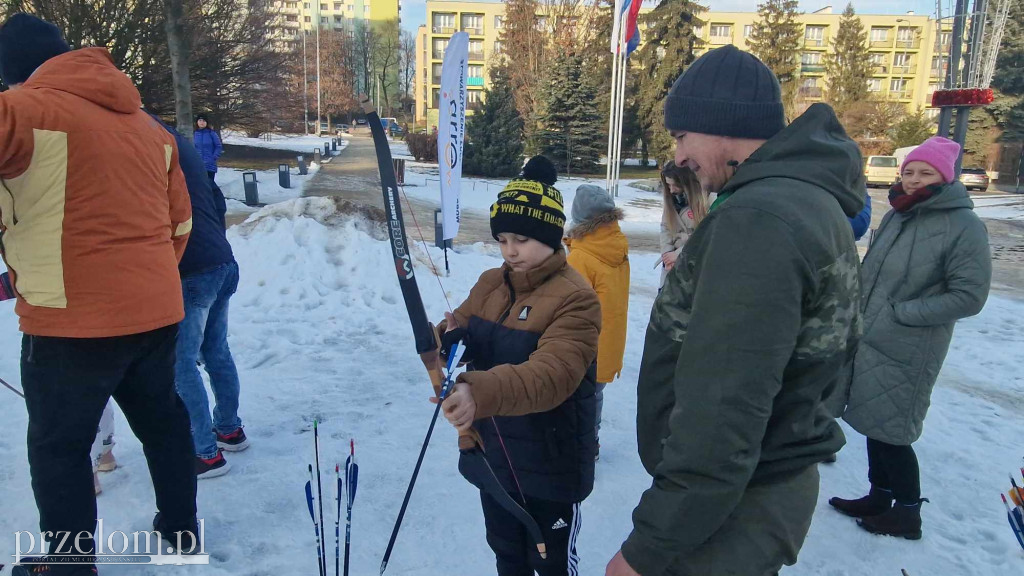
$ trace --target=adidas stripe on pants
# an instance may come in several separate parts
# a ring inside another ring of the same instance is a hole
[[[576,542],[581,525],[579,503],[564,503],[528,498],[525,507],[541,528],[547,547],[547,559],[541,559],[524,526],[504,509],[488,494],[481,492],[481,500],[485,521],[487,542],[495,553],[498,576],[563,576],[579,576]]]

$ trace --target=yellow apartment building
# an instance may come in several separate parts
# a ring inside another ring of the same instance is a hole
[[[873,73],[869,81],[869,91],[874,97],[899,101],[912,110],[928,107],[933,91],[941,86],[945,79],[953,20],[943,20],[941,32],[938,23],[929,17],[907,13],[896,15],[858,15],[867,34]],[[467,104],[482,102],[483,89],[488,85],[487,65],[494,53],[501,51],[500,34],[504,18],[504,3],[428,0],[426,5],[427,23],[419,27],[417,34],[417,67],[415,83],[416,121],[418,125],[436,126],[437,120],[437,104],[443,54],[452,33],[465,30],[470,36]],[[841,14],[828,7],[816,12],[801,15],[798,20],[805,30],[801,58],[799,97],[806,102],[821,101],[825,88],[824,56],[831,48],[832,40],[837,33]],[[705,23],[696,31],[703,44],[698,53],[726,44],[733,44],[742,49],[749,49],[747,42],[757,18],[757,13],[723,12],[704,12],[698,16]],[[541,16],[538,26],[546,26],[545,17]]]
[[[274,8],[278,10],[279,18],[276,28],[275,43],[279,48],[286,48],[297,42],[301,42],[301,31],[313,31],[318,23],[322,29],[347,30],[351,34],[353,30],[353,24],[358,21],[382,22],[401,18],[401,0],[274,0]]]

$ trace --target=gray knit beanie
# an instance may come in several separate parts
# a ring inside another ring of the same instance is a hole
[[[772,71],[756,57],[731,45],[709,51],[699,58],[675,81],[665,101],[665,128],[671,130],[740,138],[769,139],[785,127],[785,115],[779,83]]]
[[[614,210],[616,207],[611,197],[605,189],[596,185],[584,184],[577,187],[571,210],[571,217],[574,224],[589,220],[601,214]]]

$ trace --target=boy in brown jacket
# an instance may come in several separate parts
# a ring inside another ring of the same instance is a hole
[[[586,281],[567,264],[561,241],[565,219],[561,194],[555,188],[536,181],[515,178],[501,192],[491,210],[491,231],[501,248],[504,266],[484,272],[464,303],[441,324],[443,352],[460,340],[467,346],[463,358],[470,370],[460,376],[443,406],[446,418],[461,431],[475,430],[483,446],[462,452],[459,472],[480,489],[488,543],[496,554],[498,576],[565,576],[578,574],[575,541],[580,526],[579,505],[593,489],[595,449],[595,364],[601,317],[599,300]],[[481,468],[473,464],[479,448],[505,491],[535,519],[546,543],[547,557],[541,559],[523,524],[482,487]]]

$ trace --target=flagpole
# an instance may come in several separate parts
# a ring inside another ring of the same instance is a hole
[[[615,163],[612,169],[612,187],[609,191],[613,197],[618,197],[618,183],[620,171],[622,123],[623,119],[625,81],[627,70],[626,26],[620,26],[620,36],[619,40],[620,50],[616,57],[619,61],[619,72],[618,79],[619,85],[614,88],[618,94],[616,116],[613,154],[615,158]]]
[[[320,51],[320,14],[317,10],[316,35],[316,54],[317,76],[317,117],[315,129],[315,134],[320,135],[321,133],[321,74]]]
[[[303,84],[304,106],[304,134],[309,135],[308,118],[309,107],[308,104],[308,75],[307,60],[306,41],[307,31],[302,29],[303,51],[303,76],[304,80]]]
[[[606,189],[611,192],[613,172],[615,129],[616,120],[618,76],[619,72],[619,53],[621,49],[621,30],[622,0],[616,0],[613,4],[613,35],[611,48],[613,57],[612,64],[612,77],[610,85],[610,96],[608,122],[608,142],[606,159],[607,163],[606,176]]]

